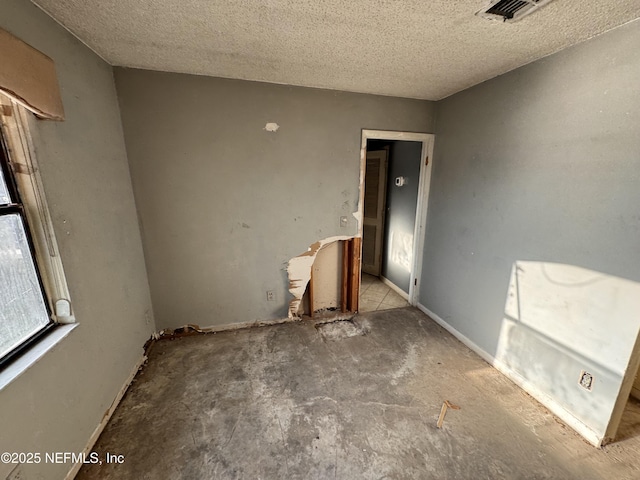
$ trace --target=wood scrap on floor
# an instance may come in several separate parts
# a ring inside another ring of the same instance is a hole
[[[446,413],[448,408],[450,408],[454,410],[460,410],[460,407],[451,403],[447,400],[445,400],[442,406],[440,414],[437,423],[437,428],[442,428],[442,427]]]

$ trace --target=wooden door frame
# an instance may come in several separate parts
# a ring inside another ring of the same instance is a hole
[[[417,305],[419,301],[419,293],[421,269],[425,244],[425,235],[431,175],[433,160],[433,150],[435,138],[435,134],[362,129],[361,137],[360,174],[358,216],[358,236],[362,239],[363,231],[364,207],[364,196],[366,161],[367,140],[414,141],[422,143],[418,197],[414,232],[413,261],[410,279],[409,300],[410,305]],[[361,270],[361,251],[360,253],[360,272]],[[358,280],[358,296],[360,282]]]

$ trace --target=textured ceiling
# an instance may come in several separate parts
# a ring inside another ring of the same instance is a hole
[[[517,67],[640,17],[640,0],[556,0],[515,24],[485,20],[473,15],[487,0],[92,0],[34,0],[38,5],[113,65],[224,77],[434,100],[440,99]]]

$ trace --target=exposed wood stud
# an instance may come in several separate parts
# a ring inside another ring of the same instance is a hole
[[[351,306],[350,311],[357,312],[359,308],[359,289],[360,285],[361,245],[361,237],[356,237],[352,239],[351,264],[350,288]]]
[[[311,271],[308,290],[309,290],[309,313],[311,318],[315,317],[314,316],[314,276],[313,271],[314,267],[312,264],[311,269]]]
[[[349,277],[349,241],[345,240],[341,242],[342,244],[342,268],[341,303],[341,312],[346,314],[347,310],[348,291]]]
[[[346,240],[347,246],[347,267],[346,271],[347,277],[347,311],[353,311],[352,304],[353,305],[351,284],[352,280],[352,267],[353,245],[353,239]]]

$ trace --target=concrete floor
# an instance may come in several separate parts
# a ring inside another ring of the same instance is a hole
[[[352,322],[338,322],[317,328],[312,322],[298,323],[159,341],[152,349],[148,363],[135,380],[94,448],[103,457],[106,452],[125,455],[124,464],[85,465],[77,479],[472,479],[639,479],[640,465],[637,455],[640,438],[637,417],[629,417],[623,440],[602,450],[595,449],[554,418],[549,412],[416,309],[410,308],[363,313]],[[444,399],[462,408],[448,411],[442,430],[435,426]]]

